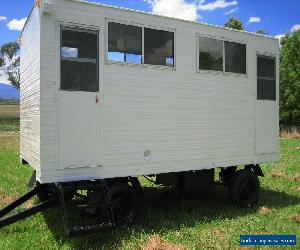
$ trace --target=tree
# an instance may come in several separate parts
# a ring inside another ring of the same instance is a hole
[[[268,34],[265,30],[261,29],[258,29],[255,33],[262,35],[268,35]]]
[[[300,29],[290,34],[286,34],[285,37],[281,40],[280,63],[280,120],[282,124],[300,124]]]
[[[6,76],[8,80],[12,85],[18,89],[20,88],[20,61],[19,50],[20,48],[17,42],[11,42],[1,46],[0,51],[0,74]]]
[[[225,22],[224,27],[230,28],[238,30],[244,30],[242,22],[237,18],[235,17],[229,17],[229,19]]]

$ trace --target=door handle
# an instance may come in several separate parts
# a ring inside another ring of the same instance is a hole
[[[96,102],[98,105],[99,101],[99,97],[97,93],[96,98]]]

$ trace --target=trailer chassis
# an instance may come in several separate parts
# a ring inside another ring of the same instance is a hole
[[[135,217],[136,201],[136,195],[143,194],[143,192],[137,177],[116,178],[103,180],[93,180],[46,184],[39,184],[36,180],[34,172],[28,184],[32,189],[5,207],[0,210],[0,229],[49,208],[57,206],[61,208],[63,221],[66,233],[70,236],[93,232],[105,228],[109,228],[119,225],[128,225],[132,223]],[[264,176],[262,171],[259,165],[246,165],[244,169],[239,169],[235,166],[221,168],[220,177],[221,183],[228,188],[229,199],[233,205],[240,207],[251,207],[256,205],[259,199],[259,192],[260,186],[258,176]],[[204,170],[162,174],[156,175],[156,184],[160,184],[170,186],[174,186],[182,190],[188,190],[200,187],[198,183],[205,183],[204,187],[214,184],[214,169],[209,170]],[[17,213],[13,215],[9,215],[12,211],[36,195],[39,197],[40,203]]]
[[[62,211],[62,217],[66,233],[70,236],[74,236],[95,231],[109,227],[113,227],[115,223],[112,222],[114,219],[111,212],[111,207],[110,200],[106,198],[104,199],[100,199],[90,202],[89,193],[101,190],[101,194],[104,194],[107,198],[108,188],[106,181],[78,181],[80,182],[58,183],[52,185],[35,183],[37,184],[32,189],[9,204],[0,210],[0,229],[40,212],[44,211],[52,207],[60,207]],[[94,223],[79,225],[71,225],[69,220],[70,216],[69,213],[75,211],[86,212],[83,214],[88,215],[87,211],[97,209],[104,206],[109,208],[108,218],[107,221]],[[40,197],[40,202],[32,207],[24,209],[12,215],[11,214],[14,210],[35,196]],[[86,195],[81,195],[77,190],[85,190]],[[75,201],[74,197],[78,197]]]

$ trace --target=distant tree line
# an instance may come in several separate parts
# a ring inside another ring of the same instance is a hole
[[[280,56],[280,124],[293,124],[300,125],[300,29],[291,33],[286,33],[284,37],[281,39]],[[20,88],[20,57],[19,52],[20,48],[17,42],[11,42],[0,46],[0,74],[5,75],[10,83],[18,89]],[[229,19],[225,22],[224,27],[240,30],[244,30],[243,24],[237,17],[229,17]],[[263,29],[260,29],[255,32],[262,35],[268,35]]]

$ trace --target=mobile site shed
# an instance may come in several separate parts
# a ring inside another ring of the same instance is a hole
[[[21,110],[20,155],[22,162],[30,164],[36,173],[35,180],[42,185],[100,180],[115,183],[131,181],[138,187],[136,176],[146,175],[157,175],[156,182],[179,185],[182,180],[187,185],[193,183],[193,173],[199,177],[212,178],[214,168],[221,167],[221,181],[236,191],[243,181],[248,182],[254,196],[247,199],[246,205],[253,205],[258,199],[258,175],[263,175],[258,164],[278,160],[279,81],[279,41],[271,37],[195,22],[187,21],[136,11],[76,0],[37,0],[21,34]],[[239,203],[241,198],[231,194],[232,199]],[[237,165],[246,165],[244,170],[236,170]]]

